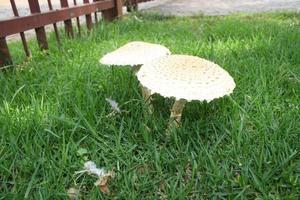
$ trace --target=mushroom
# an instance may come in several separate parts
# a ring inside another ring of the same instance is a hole
[[[171,110],[169,128],[178,127],[180,124],[182,112],[186,103],[193,100],[204,101],[210,102],[212,100],[232,93],[235,87],[235,82],[228,72],[226,71],[218,65],[212,62],[202,58],[194,56],[182,55],[170,55],[165,57],[143,65],[137,74],[137,77],[140,82],[140,84],[147,88],[152,93],[157,93],[165,97],[175,97],[175,102]]]
[[[137,41],[133,41],[128,43],[112,52],[105,55],[100,59],[100,63],[102,64],[116,66],[132,66],[132,69],[135,74],[137,73],[142,65],[153,61],[171,54],[169,49],[161,45]],[[152,100],[150,99],[151,93],[147,90],[148,89],[141,86],[142,93],[144,98],[146,102]]]

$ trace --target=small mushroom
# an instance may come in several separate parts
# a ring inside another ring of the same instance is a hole
[[[184,109],[185,103],[194,100],[211,102],[212,100],[232,93],[235,87],[235,82],[228,72],[226,71],[218,65],[212,62],[202,58],[194,56],[182,55],[170,55],[165,57],[143,65],[137,74],[137,77],[141,84],[153,93],[157,93],[165,97],[175,97],[175,102],[171,110],[169,128],[178,127],[180,123],[183,109]]]
[[[169,49],[161,45],[137,41],[133,41],[135,42],[130,42],[114,51],[105,55],[100,59],[100,63],[102,64],[116,66],[132,66],[132,69],[135,74],[137,73],[142,65],[153,61],[171,54]],[[150,101],[151,93],[145,88],[141,86],[142,93],[144,98],[146,101]]]

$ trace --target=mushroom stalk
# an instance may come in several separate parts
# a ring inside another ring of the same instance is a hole
[[[140,84],[141,85],[139,85],[142,91],[142,95],[145,102],[146,108],[148,111],[148,113],[153,114],[154,110],[154,108],[152,104],[152,98],[150,90],[147,89],[147,88]]]
[[[171,129],[173,128],[177,128],[179,127],[181,122],[182,112],[185,106],[186,102],[186,100],[182,99],[178,100],[175,100],[175,101],[172,107],[170,116],[169,127],[167,128]]]
[[[111,80],[113,85],[115,85],[115,72],[113,64],[111,67]]]
[[[142,65],[134,65],[133,67],[132,65],[132,70],[135,75],[137,74],[140,69]]]
[[[150,90],[149,90],[145,87],[143,85],[139,84],[139,85],[141,89],[143,98],[149,109],[149,112],[152,113],[153,113],[153,107],[151,103],[152,97],[151,99],[151,94]],[[132,68],[134,74],[136,75],[140,69],[142,65],[134,65]]]
[[[150,90],[149,90],[145,87],[140,84],[140,87],[142,91],[143,98],[145,101],[146,102],[150,102],[151,104],[152,97],[151,99],[151,94]]]

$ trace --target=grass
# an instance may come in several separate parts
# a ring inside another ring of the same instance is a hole
[[[189,18],[163,17],[158,15],[139,14],[138,19],[130,15],[121,20],[107,24],[102,23],[88,36],[71,40],[64,39],[62,45],[59,49],[51,35],[50,42],[50,52],[40,53],[33,41],[31,45],[34,56],[28,62],[22,63],[23,57],[20,43],[9,44],[18,68],[0,72],[0,199],[67,199],[67,189],[71,187],[80,188],[81,199],[200,199],[300,199],[300,13],[273,13],[249,15],[242,14],[223,17],[208,17],[200,16]],[[106,53],[132,40],[141,40],[166,45],[173,53],[195,55],[209,59],[223,66],[235,79],[237,86],[232,96],[216,100],[210,103],[193,102],[188,104],[183,114],[183,125],[168,138],[164,135],[172,99],[165,99],[155,95],[155,111],[153,115],[147,114],[139,89],[137,80],[132,77],[129,68],[115,68],[113,78],[111,68],[98,64],[98,59]],[[96,178],[87,175],[77,177],[74,172],[82,169],[85,160],[93,160],[98,165],[116,171],[116,177],[109,184],[111,195],[102,194],[93,184]],[[117,101],[124,112],[120,115],[108,116],[111,110],[104,98],[111,97]]]

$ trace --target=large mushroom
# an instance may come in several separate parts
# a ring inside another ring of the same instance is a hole
[[[169,128],[178,127],[180,123],[183,109],[184,109],[185,103],[194,100],[211,102],[214,99],[219,98],[232,93],[235,87],[235,82],[228,72],[226,71],[218,65],[212,62],[202,58],[194,56],[182,55],[170,55],[165,57],[143,65],[137,74],[137,77],[141,84],[153,93],[157,93],[165,97],[175,97],[175,102],[171,110]]]
[[[134,73],[137,73],[141,66],[145,64],[161,58],[171,54],[169,49],[161,45],[157,44],[148,43],[139,41],[132,41],[134,42],[130,42],[123,46],[117,49],[116,50],[105,55],[100,59],[100,63],[102,64],[114,66],[131,66]],[[143,87],[141,87],[144,99],[147,101],[150,100],[151,95],[147,89]]]

